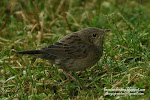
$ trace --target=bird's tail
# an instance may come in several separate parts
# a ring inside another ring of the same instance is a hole
[[[25,51],[13,52],[11,53],[22,54],[32,54],[30,55],[35,54],[45,54],[47,53],[41,50],[31,50],[29,51]]]

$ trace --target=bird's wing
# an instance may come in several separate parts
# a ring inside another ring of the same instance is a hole
[[[64,38],[58,42],[55,43],[51,45],[47,48],[44,48],[41,50],[51,55],[63,57],[79,58],[83,58],[87,56],[88,52],[87,49],[90,48],[90,45],[85,43],[81,40],[81,38],[76,35],[69,35],[71,36],[66,36],[68,37]]]

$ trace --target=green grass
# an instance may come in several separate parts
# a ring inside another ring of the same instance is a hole
[[[45,0],[41,1],[35,0],[36,1],[28,0],[25,1],[21,0],[10,0],[12,1],[1,0],[0,3],[0,99],[23,99],[27,100],[36,99],[75,99],[73,100],[82,99],[120,99],[124,100],[129,99],[143,99],[147,100],[150,99],[150,50],[150,19],[149,2],[145,0],[104,0]],[[110,33],[106,34],[104,42],[104,52],[103,56],[96,66],[94,66],[78,73],[73,72],[72,74],[83,84],[81,86],[74,81],[70,81],[65,83],[63,81],[67,79],[65,73],[53,66],[47,61],[26,55],[17,55],[10,52],[15,51],[38,49],[47,46],[58,40],[68,34],[82,29],[87,27],[96,27],[104,29],[111,29]],[[134,89],[145,89],[144,95],[122,95],[113,96],[107,95],[103,88],[110,89],[125,89],[129,88]]]

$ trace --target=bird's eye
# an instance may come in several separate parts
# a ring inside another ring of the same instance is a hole
[[[94,34],[93,33],[93,37],[96,37],[98,35]]]

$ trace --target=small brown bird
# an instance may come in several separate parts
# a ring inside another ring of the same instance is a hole
[[[32,54],[44,59],[48,60],[57,67],[64,70],[67,74],[69,76],[74,79],[77,83],[79,83],[74,77],[70,75],[69,71],[78,71],[83,70],[96,64],[100,59],[103,53],[103,42],[104,34],[110,31],[110,29],[107,29],[103,30],[98,28],[90,27],[91,28],[86,28],[80,31],[75,32],[66,36],[53,44],[45,48],[43,48],[40,50],[36,50],[24,51],[16,52],[14,53],[21,54]]]

